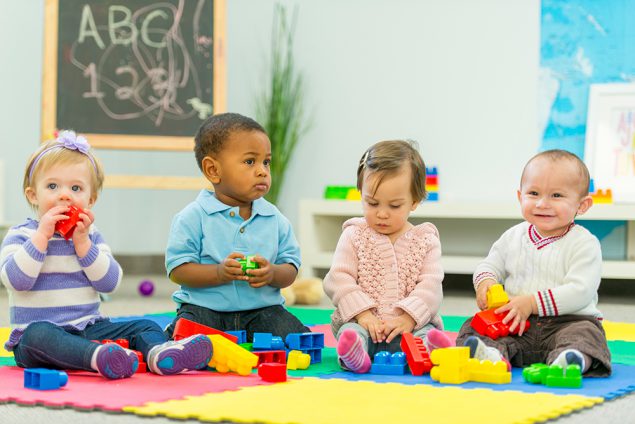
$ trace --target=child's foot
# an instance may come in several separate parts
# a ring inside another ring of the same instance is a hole
[[[210,339],[206,336],[201,334],[197,334],[178,341],[169,341],[153,347],[148,354],[147,363],[149,369],[154,373],[162,375],[170,375],[179,373],[190,370],[205,369],[212,356],[212,345]]]
[[[556,359],[552,363],[552,365],[560,365],[564,370],[569,365],[579,365],[581,372],[585,372],[585,360],[583,354],[579,351],[575,349],[566,349],[560,353]]]
[[[475,336],[469,336],[465,341],[463,345],[469,347],[470,351],[470,357],[475,358],[481,361],[488,360],[492,362],[497,362],[502,361],[507,364],[508,371],[511,371],[511,366],[508,360],[501,354],[499,350],[493,347],[488,346],[479,338]]]
[[[363,345],[362,339],[360,337],[354,330],[348,329],[342,332],[337,344],[337,353],[344,366],[351,371],[355,373],[365,373],[369,371],[371,367],[371,363],[370,358]]]
[[[434,328],[429,330],[424,340],[424,343],[429,354],[436,349],[441,348],[445,348],[453,346],[452,342],[449,338],[443,331]]]
[[[116,379],[127,378],[133,375],[138,370],[138,357],[132,350],[125,349],[114,343],[108,343],[98,347],[93,355],[92,364],[93,368],[103,376],[109,379]]]

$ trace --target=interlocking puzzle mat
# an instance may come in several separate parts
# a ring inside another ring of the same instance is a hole
[[[574,395],[559,396],[547,393],[495,392],[484,389],[466,390],[455,387],[435,387],[424,385],[377,384],[372,382],[355,382],[344,380],[327,380],[307,378],[265,387],[251,387],[229,392],[208,394],[160,403],[153,402],[139,407],[127,407],[123,410],[141,415],[158,415],[180,419],[194,418],[205,421],[217,421],[286,423],[293,422],[307,424],[342,422],[423,422],[446,423],[469,422],[475,424],[492,422],[492,411],[496,411],[496,423],[530,423],[552,419],[567,413],[601,403],[603,399]],[[317,395],[319,404],[314,403]],[[457,398],[461,407],[457,408]],[[371,404],[377,402],[376,408]]]
[[[257,385],[270,385],[254,374],[247,376],[240,376],[232,374],[225,375],[213,372],[192,372],[185,374],[170,376],[160,376],[149,373],[139,373],[128,379],[118,380],[108,380],[95,373],[83,372],[69,372],[68,384],[57,390],[43,391],[24,388],[24,369],[15,367],[1,367],[0,372],[0,402],[12,402],[24,405],[32,405],[36,404],[57,407],[70,407],[80,409],[95,409],[109,411],[121,411],[124,406],[139,405],[152,401],[159,402],[181,398],[187,395],[200,395],[212,392],[232,391],[242,387]]]

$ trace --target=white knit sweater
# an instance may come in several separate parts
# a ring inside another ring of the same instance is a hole
[[[602,314],[597,308],[598,297],[597,292],[601,279],[602,260],[600,243],[597,238],[582,226],[573,225],[563,237],[542,238],[530,223],[524,222],[507,230],[493,245],[486,259],[477,266],[473,279],[475,288],[486,278],[493,278],[503,284],[506,292],[511,296],[532,294],[535,298],[540,316],[555,316],[569,314],[593,316],[601,320]]]

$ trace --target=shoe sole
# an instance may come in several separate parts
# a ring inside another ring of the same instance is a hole
[[[122,348],[116,345],[105,345],[98,354],[97,361],[97,367],[102,375],[110,379],[118,379],[130,377],[135,373],[138,368],[138,358],[135,356],[133,357]]]
[[[206,367],[211,358],[212,350],[212,345],[210,339],[205,336],[197,335],[190,339],[185,339],[183,344],[173,346],[158,354],[156,361],[156,368],[164,375],[176,374],[184,371],[202,369]]]

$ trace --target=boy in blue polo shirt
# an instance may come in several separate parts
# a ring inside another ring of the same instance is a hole
[[[225,113],[212,116],[201,125],[195,138],[195,155],[199,168],[214,187],[214,191],[202,190],[196,199],[176,215],[172,222],[166,254],[166,266],[169,278],[181,287],[172,296],[178,306],[176,320],[165,330],[171,337],[177,319],[184,318],[221,330],[246,330],[248,340],[252,340],[254,332],[264,332],[285,338],[287,334],[310,331],[301,322],[284,308],[280,289],[291,285],[295,279],[300,263],[300,251],[290,223],[275,206],[263,198],[269,190],[271,182],[270,164],[271,148],[269,139],[264,129],[252,119],[235,113]],[[259,267],[244,274],[239,260],[253,254]]]

